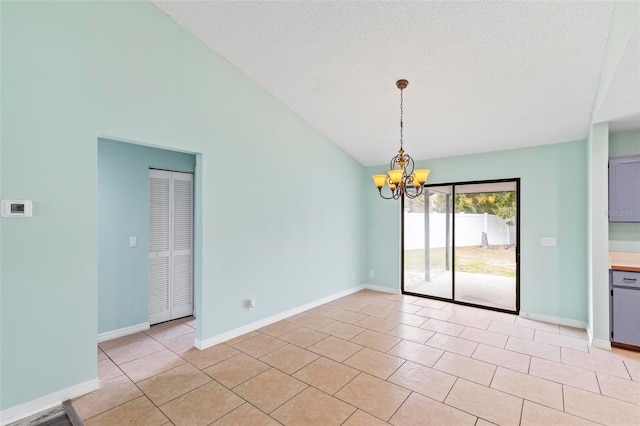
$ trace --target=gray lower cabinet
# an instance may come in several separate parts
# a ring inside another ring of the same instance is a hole
[[[629,155],[609,158],[609,222],[640,222],[640,155]]]
[[[640,272],[614,271],[610,271],[611,305],[610,303],[611,315],[611,341],[640,347]]]

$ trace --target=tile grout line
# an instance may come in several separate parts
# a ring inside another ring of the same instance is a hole
[[[259,373],[252,377],[237,385],[232,388],[228,388],[228,387],[221,383],[219,384],[227,390],[243,400],[247,404],[255,408],[264,414],[278,423],[281,424],[281,423],[260,408],[248,401],[243,397],[233,390],[238,387],[263,373],[263,372]],[[220,419],[220,418],[224,417],[234,411],[234,409],[218,419],[215,420],[211,423],[214,423]],[[243,404],[235,409],[240,408]],[[273,413],[277,408],[272,411]],[[264,370],[267,371],[269,370]]]
[[[522,423],[522,419],[524,411],[524,402],[527,401],[523,398],[522,397],[522,402],[520,412],[519,424],[521,425]]]
[[[299,395],[311,386],[309,385],[304,382],[300,381],[300,382],[305,384],[306,385],[304,388],[297,392],[292,396],[277,406],[272,410],[268,413],[264,412],[264,410],[263,410],[258,407],[255,408],[257,408],[264,413],[270,417],[277,421],[271,414],[273,413],[290,401]],[[237,395],[235,392],[233,393]]]
[[[495,366],[492,376],[491,380],[489,382],[488,388],[492,388],[491,386],[492,384],[498,369],[501,366]],[[495,389],[494,387],[493,389]]]
[[[271,366],[263,362],[266,366],[270,367],[265,370],[261,371],[245,380],[244,380],[231,388],[225,385],[218,381],[224,388],[229,390],[233,392],[233,388],[234,389],[243,384],[265,372],[274,367]],[[243,355],[250,356],[244,353],[242,353],[234,356],[235,357],[228,358],[224,360],[219,363],[214,364],[205,368],[207,369],[221,363],[236,357],[236,356]],[[215,378],[211,376],[203,370],[201,370],[203,373],[212,378],[212,379],[217,381]],[[252,358],[258,361],[262,362],[258,359]]]
[[[335,394],[330,394],[310,384],[307,384],[308,386],[305,390],[308,388],[312,388],[327,395],[332,398],[334,398],[339,401],[353,408],[355,408],[355,411],[342,422],[341,424],[343,424],[360,409],[346,401],[343,400],[335,396]],[[338,392],[340,391],[336,391],[336,393]]]
[[[142,394],[129,400],[116,405],[106,410],[100,412],[90,417],[86,418],[82,418],[83,423],[84,422],[99,416],[105,414],[126,404],[137,399],[141,398],[145,398],[148,399],[155,407],[155,405],[147,396],[143,391]]]
[[[397,358],[402,359],[403,362],[390,374],[386,377],[388,378],[382,379],[386,382],[396,385],[397,384],[388,381],[388,379],[394,375],[408,360],[399,357]]]
[[[333,396],[342,401],[343,400],[335,396],[337,394],[348,385],[351,383],[358,377],[362,374],[364,374],[364,372],[360,370],[354,368],[355,370],[359,372],[359,373],[355,375],[352,379],[349,380],[343,385],[334,392],[334,393],[330,395]],[[345,365],[341,363],[339,363],[342,365]],[[353,367],[348,366],[348,367],[353,368]]]
[[[340,424],[342,426],[343,425],[351,418],[357,413],[358,409],[356,407],[356,411],[355,411],[350,415]]]
[[[598,421],[583,416],[583,415],[566,412],[566,406],[563,412],[565,413],[572,416],[592,422],[597,424],[604,425]],[[573,387],[574,386],[564,385],[563,383],[563,406],[565,405],[564,400],[564,393],[565,387],[573,388],[574,389],[581,390],[581,389]]]
[[[236,396],[244,401],[244,403],[232,410],[226,413],[222,416],[208,424],[211,425],[239,408],[246,404],[247,404],[255,408],[267,416],[275,421],[277,421],[275,419],[258,407],[252,404],[244,398],[222,384],[218,382],[221,386],[222,386],[227,390],[232,393]]]
[[[222,386],[221,384],[213,379],[211,379],[205,383],[183,393],[159,405],[158,405],[152,400],[147,395],[147,397],[154,405],[159,410],[171,421],[170,417],[167,414],[161,407],[184,396],[205,386],[211,383],[211,382],[215,382]],[[146,393],[143,392],[143,393],[146,397]]]
[[[239,406],[230,411],[226,413],[222,416],[215,420],[214,420],[206,425],[208,426],[212,426],[213,425],[220,420],[230,414],[242,407],[246,405],[250,405],[251,407],[255,408],[267,416],[274,421],[276,421],[276,423],[280,424],[282,423],[278,422],[272,417],[265,413],[257,407],[256,407],[245,400],[245,402]],[[165,425],[160,425],[163,426]]]
[[[446,403],[446,397],[445,400],[441,403],[448,407],[470,415],[474,417],[476,417],[476,424],[478,419],[482,418],[481,417],[466,410],[459,407],[454,406],[448,403]],[[452,390],[455,385],[456,382],[457,384],[457,379],[456,381],[450,391]],[[475,384],[479,383],[468,381]],[[465,379],[459,378],[462,380],[467,380]],[[450,392],[447,395],[447,399],[448,397]],[[484,418],[481,419],[485,420]],[[489,422],[490,421],[486,420],[487,421]],[[494,423],[492,422],[491,422],[489,423]]]
[[[400,404],[392,414],[385,422],[389,423],[389,422],[412,395],[413,395],[414,391],[410,391],[409,393]]]
[[[594,371],[594,374],[596,379],[596,383],[598,387],[598,390],[599,394],[604,395],[602,391],[602,388],[600,384],[600,380],[598,375],[597,372]]]
[[[635,382],[635,380],[633,380],[633,375],[632,377],[630,370],[629,372],[629,367],[627,365],[626,360],[622,360],[623,366],[624,366],[626,371],[629,376],[630,380],[633,382]]]
[[[454,382],[444,398],[442,402],[442,403],[450,406],[450,405],[445,403],[446,400],[455,386],[457,382],[460,378],[456,376],[452,376],[456,378],[455,379]]]

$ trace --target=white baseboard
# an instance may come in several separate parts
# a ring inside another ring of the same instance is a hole
[[[544,322],[572,327],[577,328],[584,329],[588,331],[588,326],[587,322],[583,321],[565,318],[552,316],[541,314],[532,313],[520,311],[519,316],[525,318]]]
[[[7,409],[0,412],[0,425],[5,425],[17,421],[62,404],[63,401],[80,396],[100,388],[99,378],[95,378],[86,382],[75,385],[22,404]]]
[[[195,343],[196,348],[202,350],[231,339],[266,326],[292,316],[342,297],[355,293],[369,287],[365,285],[360,285],[334,294],[326,297],[263,319],[248,324],[243,326],[206,339],[202,340],[196,338]]]
[[[589,345],[593,347],[598,348],[609,350],[611,350],[611,345],[610,341],[599,339],[594,338],[593,333],[591,328],[587,325],[586,331],[587,331]]]
[[[577,328],[586,329],[588,340],[590,346],[603,349],[611,350],[611,345],[609,341],[600,339],[594,339],[592,331],[587,322],[559,317],[523,312],[521,310],[520,315],[521,317],[545,322],[555,324],[563,325]]]
[[[97,338],[97,342],[100,343],[110,340],[148,330],[151,328],[149,322],[143,323],[106,332],[98,334]]]
[[[400,294],[400,290],[399,289],[395,289],[383,286],[374,285],[370,284],[364,284],[364,288],[376,291],[394,294]]]
[[[610,350],[612,349],[610,341],[599,339],[595,339],[594,337],[591,342],[591,346],[596,348],[607,349],[605,350]]]

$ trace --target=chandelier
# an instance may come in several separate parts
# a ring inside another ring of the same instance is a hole
[[[397,155],[392,158],[390,162],[390,168],[388,175],[380,174],[372,176],[382,198],[387,199],[398,199],[404,196],[410,198],[414,198],[422,194],[424,185],[427,181],[430,169],[416,169],[414,172],[414,159],[403,150],[403,90],[409,85],[407,80],[401,79],[396,82],[396,86],[400,89],[400,148]],[[390,195],[383,194],[383,188],[386,182]]]

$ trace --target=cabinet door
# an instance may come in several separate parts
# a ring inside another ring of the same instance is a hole
[[[612,341],[631,345],[640,346],[640,290],[615,287],[613,289],[613,334]]]
[[[609,159],[609,222],[640,222],[640,155],[613,157]]]

